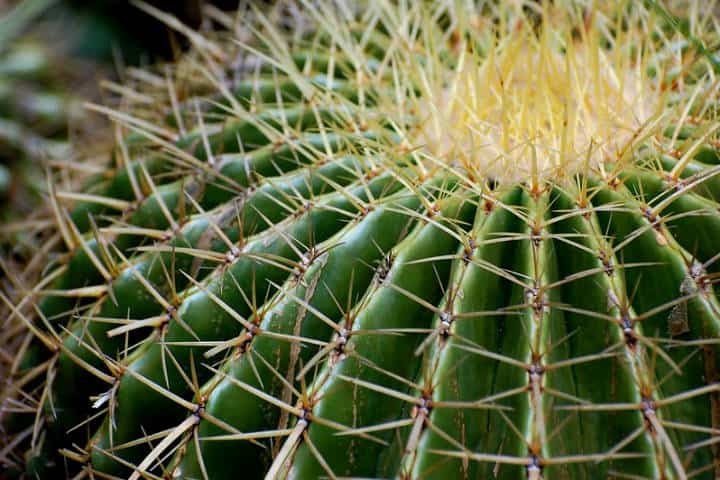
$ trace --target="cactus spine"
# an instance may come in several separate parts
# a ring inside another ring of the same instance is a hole
[[[174,67],[137,76],[118,107],[89,106],[116,122],[118,134],[108,173],[91,178],[82,192],[63,191],[51,182],[48,195],[63,252],[39,285],[2,294],[10,315],[21,319],[29,334],[3,399],[6,468],[44,478],[186,478],[191,479],[262,478],[711,478],[720,474],[720,391],[716,359],[720,309],[713,287],[719,267],[717,72],[717,25],[705,4],[546,2],[438,3],[374,2],[356,11],[344,2],[277,6],[270,12],[246,11],[240,21],[209,8],[210,19],[227,29],[200,36],[148,6],[144,7],[190,37],[194,49]]]

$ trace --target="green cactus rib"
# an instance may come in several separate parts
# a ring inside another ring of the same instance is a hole
[[[175,66],[145,72],[121,108],[89,106],[117,124],[107,172],[91,177],[79,192],[66,191],[50,178],[48,188],[57,253],[40,284],[29,288],[15,278],[0,293],[9,317],[21,320],[25,345],[0,396],[0,463],[9,478],[175,478],[205,480],[233,478],[349,478],[708,479],[720,476],[720,304],[713,288],[720,274],[720,153],[716,76],[711,59],[720,34],[700,2],[686,8],[689,28],[669,24],[682,2],[669,2],[666,10],[619,2],[597,7],[581,2],[500,2],[494,6],[440,2],[371,2],[363,10],[328,1],[313,9],[279,5],[266,12],[244,11],[242,28],[191,37],[192,48]],[[230,29],[235,19],[210,8],[211,20]],[[150,111],[132,106],[137,93],[156,100]],[[687,48],[686,29],[703,52]]]
[[[179,216],[183,216],[195,209],[191,202],[183,197],[189,191],[194,191],[194,200],[203,208],[209,209],[232,196],[230,188],[211,185],[206,189],[192,186],[192,178],[152,189],[154,193],[148,198],[141,201],[139,205],[129,216],[128,223],[141,229],[163,230]],[[109,257],[95,238],[87,240],[77,239],[81,246],[68,262],[67,270],[59,275],[49,287],[56,294],[47,296],[39,305],[43,315],[56,322],[67,317],[67,312],[71,311],[75,303],[72,297],[67,297],[67,291],[82,287],[90,282],[97,282],[109,275],[96,267]],[[221,174],[239,188],[249,188],[258,178],[284,171],[290,171],[301,164],[302,154],[296,152],[288,145],[270,150],[266,149],[242,158],[227,158],[222,161]],[[249,201],[247,220],[244,226],[244,233],[251,234],[259,220],[256,212],[264,211],[269,222],[277,221],[287,211],[276,208],[263,209],[255,203],[263,200],[263,195],[274,195],[269,192],[262,192]],[[143,238],[137,235],[123,235],[115,239],[115,245],[125,253]],[[178,247],[193,248],[184,233],[171,243]],[[342,161],[335,165],[324,169],[337,172],[343,165]],[[302,147],[309,150],[317,142],[312,140]],[[325,174],[321,166],[317,173],[321,179]],[[191,222],[187,227],[190,232],[197,229]],[[273,188],[270,180],[264,189]],[[349,174],[339,180],[341,185]],[[298,186],[290,185],[290,189],[297,190]],[[339,141],[334,137],[331,142],[335,144]]]
[[[164,349],[159,349],[156,343],[147,344],[147,349],[129,360],[129,368],[136,374],[124,376],[120,384],[123,393],[134,397],[141,391],[150,396],[156,396],[146,383],[139,381],[137,375],[144,379],[164,385],[176,394],[187,393],[188,387],[182,378],[191,373],[167,364],[169,356],[182,365],[187,365],[188,358],[196,349],[182,345],[172,346],[174,342],[193,342],[200,338],[207,342],[221,340],[228,331],[236,330],[243,325],[221,305],[240,305],[238,315],[247,316],[251,308],[244,296],[254,288],[259,302],[269,296],[275,289],[271,284],[279,283],[293,273],[294,262],[301,261],[302,246],[293,244],[302,240],[306,242],[314,241],[321,242],[344,224],[346,216],[338,216],[338,211],[345,211],[347,216],[352,214],[353,206],[344,198],[336,194],[321,203],[304,217],[288,225],[288,231],[280,237],[274,232],[249,241],[240,258],[230,267],[221,271],[182,302],[167,329],[164,339],[172,345]],[[173,419],[172,412],[161,410],[170,407],[164,397],[159,396],[155,403],[160,410],[154,413],[147,411],[125,413],[123,406],[117,410],[115,420],[122,427],[113,433],[113,440],[121,442],[123,438],[132,439],[140,433],[132,430],[143,422],[137,422],[138,418],[158,420],[160,414]],[[368,186],[377,194],[388,188],[387,178],[379,177]],[[200,380],[207,377],[207,372],[196,373]],[[358,200],[363,201],[363,191],[357,192]],[[255,289],[256,283],[266,286]]]
[[[183,218],[195,209],[192,201],[184,197],[189,194],[202,209],[210,209],[227,201],[233,197],[233,193],[254,186],[261,178],[299,167],[315,147],[322,146],[323,138],[306,138],[299,151],[290,144],[257,150],[243,157],[220,157],[219,177],[224,184],[213,183],[211,179],[206,186],[189,178],[152,188],[150,196],[141,200],[124,221],[138,228],[162,231]],[[69,262],[68,270],[59,276],[50,287],[62,298],[66,290],[77,288],[88,282],[100,281],[100,272],[95,266],[102,253],[95,237],[80,248]],[[44,315],[53,318],[73,308],[73,300],[66,298],[59,300],[51,296],[40,305]],[[132,234],[118,236],[114,244],[125,254],[144,237]],[[338,136],[323,139],[335,147],[342,141]],[[266,214],[273,222],[277,214],[272,209]],[[255,215],[257,207],[250,206],[249,216]],[[83,212],[87,213],[82,205]]]
[[[333,193],[327,198],[317,197],[317,206],[307,204],[308,214],[297,223],[290,217],[290,231],[267,246],[268,238],[274,238],[282,225],[276,222],[294,211],[286,207],[288,199],[303,200],[304,196],[321,193],[324,187],[340,188],[355,176],[362,175],[362,166],[353,156],[286,179],[284,184],[270,180],[246,198],[241,215],[236,204],[216,214],[219,222],[203,214],[195,221],[190,221],[183,230],[183,235],[174,239],[165,247],[147,247],[153,250],[121,272],[111,286],[114,294],[97,303],[98,311],[91,317],[82,317],[72,326],[59,362],[66,362],[62,376],[57,378],[58,385],[83,385],[69,390],[58,387],[51,407],[59,412],[56,430],[69,429],[86,408],[80,399],[98,386],[83,368],[97,368],[103,361],[95,355],[95,348],[100,347],[106,352],[122,350],[126,337],[109,333],[116,324],[127,324],[127,312],[156,319],[147,326],[157,326],[158,320],[165,316],[178,318],[179,332],[170,327],[167,340],[172,341],[190,327],[183,319],[186,306],[192,312],[193,300],[199,300],[192,296],[186,301],[179,297],[176,302],[165,302],[161,296],[183,288],[189,279],[179,274],[169,277],[168,270],[192,272],[198,280],[208,271],[208,264],[226,263],[232,259],[224,254],[206,257],[204,262],[197,263],[198,258],[191,254],[194,249],[207,248],[202,244],[210,242],[211,251],[225,251],[243,235],[250,235],[272,226],[273,233],[257,239],[253,236],[247,237],[246,252],[226,253],[243,257],[237,266],[241,273],[234,274],[233,267],[228,270],[230,277],[263,279],[270,273],[255,272],[265,261],[276,282],[292,268],[288,263],[295,257],[298,247],[293,245],[293,241],[321,240],[341,226],[355,206],[340,192]],[[379,197],[393,189],[390,178],[385,174],[353,190],[357,201],[363,201],[368,194]],[[224,274],[210,283],[217,292],[231,293]],[[138,293],[145,299],[142,312],[137,307]],[[202,314],[209,314],[206,298]],[[207,227],[209,223],[215,225],[219,232]],[[137,336],[134,326],[126,330]],[[225,330],[217,325],[218,332]],[[239,301],[236,294],[233,303]]]

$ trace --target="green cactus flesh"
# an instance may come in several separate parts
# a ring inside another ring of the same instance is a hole
[[[51,180],[48,191],[58,255],[37,286],[14,280],[1,297],[25,339],[2,396],[2,462],[9,476],[32,478],[360,478],[702,479],[720,476],[720,396],[719,369],[720,307],[713,288],[720,269],[720,153],[717,140],[717,24],[705,4],[545,2],[468,5],[445,2],[374,2],[354,12],[344,2],[245,11],[241,22],[210,8],[212,21],[230,30],[188,34],[193,47],[177,64],[133,75],[117,107],[91,106],[118,126],[111,166],[76,193]]]

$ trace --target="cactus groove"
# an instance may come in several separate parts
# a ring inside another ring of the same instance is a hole
[[[192,47],[176,64],[134,75],[115,107],[88,105],[115,123],[117,133],[106,171],[75,192],[50,178],[47,195],[58,255],[36,284],[13,278],[0,297],[23,345],[2,392],[0,460],[9,478],[163,478],[204,479],[247,478],[708,479],[720,477],[720,305],[713,289],[720,271],[720,123],[717,119],[720,28],[705,2],[455,2],[370,2],[362,8],[338,1],[279,3],[264,13],[250,7],[237,17],[208,8],[215,31],[189,32],[160,12],[145,8],[188,36]]]

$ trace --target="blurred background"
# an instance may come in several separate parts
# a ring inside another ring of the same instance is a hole
[[[71,159],[70,140],[82,137],[84,129],[102,128],[96,115],[91,123],[82,121],[89,115],[82,106],[84,100],[102,101],[101,80],[119,80],[127,67],[150,65],[160,60],[171,60],[186,46],[185,39],[172,31],[160,21],[126,0],[0,0],[0,228],[17,225],[17,221],[29,217],[42,200],[48,163]],[[235,9],[239,0],[145,0],[148,4],[173,15],[192,28],[200,27],[203,3],[210,3],[221,9]]]

